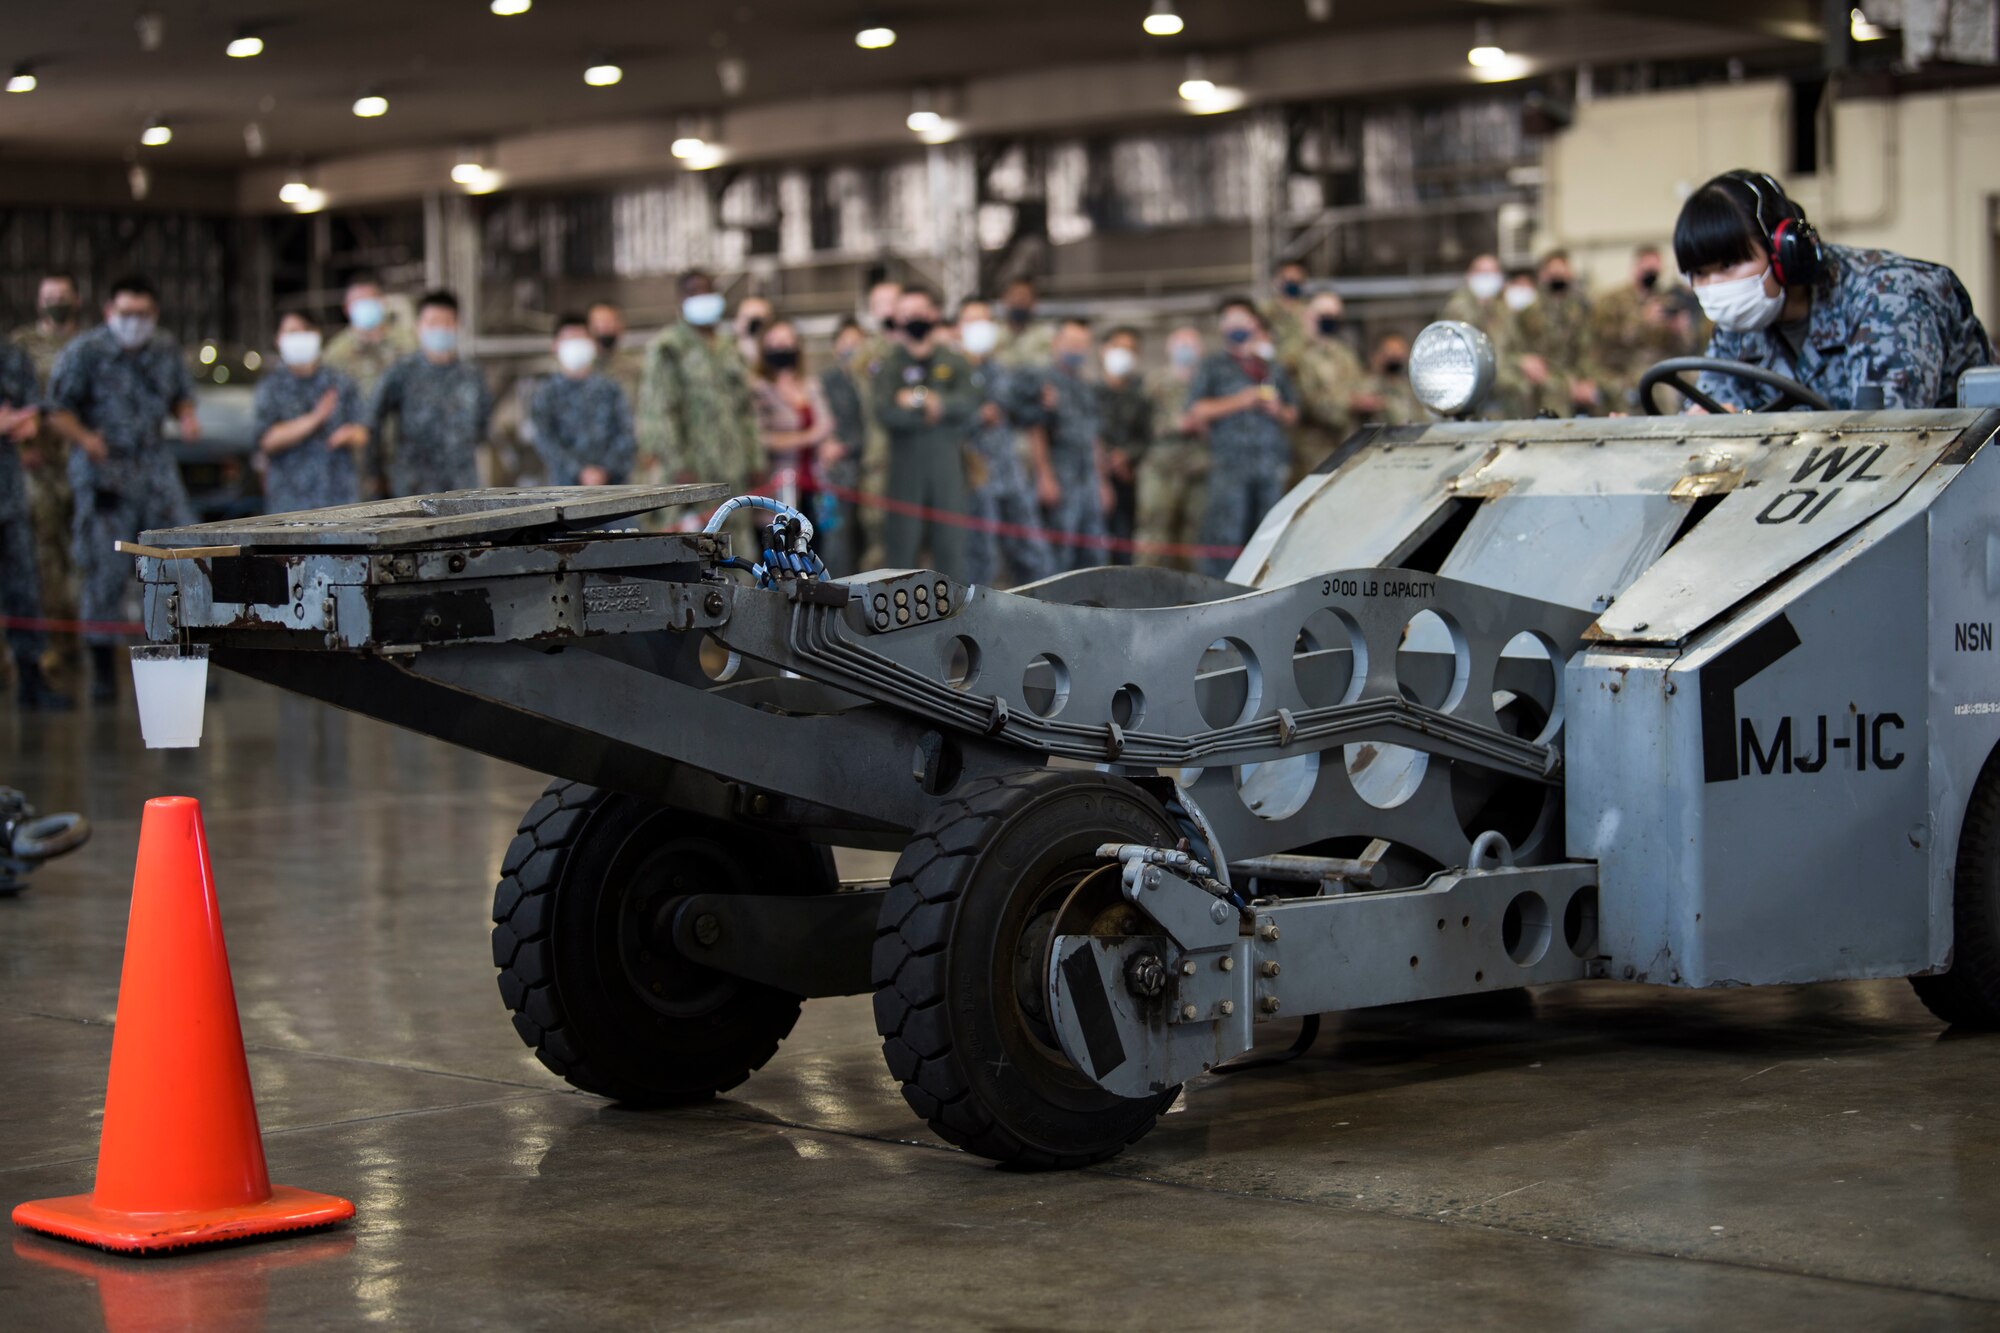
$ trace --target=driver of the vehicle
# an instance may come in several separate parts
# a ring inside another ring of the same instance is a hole
[[[1852,409],[1862,385],[1880,385],[1885,408],[1951,407],[1962,371],[1994,363],[1994,350],[1964,286],[1950,268],[1889,252],[1823,243],[1801,209],[1769,174],[1736,169],[1711,179],[1688,197],[1679,214],[1673,238],[1676,259],[1715,329],[1707,355],[1758,366],[1790,377],[1816,391],[1838,410]],[[1773,391],[1729,376],[1704,371],[1698,386],[1726,407],[1752,411],[1770,401]]]

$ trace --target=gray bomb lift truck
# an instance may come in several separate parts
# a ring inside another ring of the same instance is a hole
[[[1359,431],[1270,513],[1226,581],[1151,567],[1085,569],[1005,593],[916,568],[825,578],[808,549],[810,525],[781,514],[761,561],[733,555],[723,534],[638,531],[635,514],[721,500],[717,486],[472,491],[145,534],[147,633],[249,676],[557,776],[504,853],[492,952],[514,1027],[547,1066],[580,1088],[641,1106],[702,1098],[738,1084],[773,1055],[807,998],[870,992],[888,1064],[910,1104],[945,1139],[996,1160],[1055,1168],[1106,1159],[1148,1131],[1184,1081],[1238,1058],[1272,1019],[1589,978],[1697,988],[1909,975],[1931,1009],[1952,1023],[2000,1022],[2000,671],[1992,633],[2000,581],[2000,410],[1956,409],[1441,423]],[[1445,415],[1476,405],[1490,376],[1490,350],[1465,326],[1438,325],[1418,340],[1412,382]],[[889,884],[842,885],[832,846],[899,850]]]

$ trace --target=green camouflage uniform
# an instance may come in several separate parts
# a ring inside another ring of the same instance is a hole
[[[874,373],[902,350],[900,342],[886,333],[877,331],[866,334],[849,361],[846,370],[857,391],[864,433],[859,441],[844,441],[859,452],[854,464],[860,493],[870,496],[884,495],[888,472],[888,442],[872,399]],[[858,506],[859,531],[853,538],[858,569],[879,565],[883,552],[884,511],[865,504]]]
[[[733,337],[723,328],[706,335],[679,320],[659,333],[646,349],[646,365],[635,423],[642,480],[720,482],[729,486],[733,494],[743,493],[765,473],[766,463],[747,370]]]
[[[1189,381],[1163,369],[1148,377],[1146,389],[1154,411],[1153,440],[1138,465],[1135,537],[1141,545],[1136,562],[1193,569],[1190,559],[1147,550],[1145,546],[1189,545],[1195,542],[1206,505],[1205,479],[1209,458],[1206,435],[1179,429],[1186,409]]]
[[[393,363],[419,350],[414,332],[393,320],[381,326],[381,337],[369,341],[350,325],[328,339],[321,357],[322,364],[351,380],[363,404],[372,403],[381,378]],[[394,459],[397,424],[385,423],[382,432],[372,433],[367,447],[351,452],[352,466],[356,469],[360,495],[369,496],[383,495],[389,468]]]
[[[1516,359],[1520,353],[1518,319],[1500,296],[1482,302],[1468,287],[1461,286],[1448,300],[1440,315],[1440,319],[1461,321],[1481,330],[1493,344],[1496,362],[1495,384],[1484,416],[1488,419],[1525,419],[1535,415],[1537,398],[1534,388],[1521,373]]]
[[[1106,449],[1125,456],[1130,461],[1131,479],[1122,481],[1114,474],[1109,478],[1114,494],[1114,508],[1106,517],[1107,534],[1120,541],[1131,541],[1136,531],[1137,473],[1154,438],[1154,406],[1143,378],[1133,373],[1116,385],[1104,380],[1097,384],[1102,441]],[[1111,552],[1114,563],[1132,564],[1132,554],[1123,550]]]
[[[1380,397],[1384,404],[1382,410],[1366,415],[1366,423],[1394,426],[1428,422],[1436,419],[1422,405],[1412,390],[1406,372],[1392,375],[1365,372],[1361,382],[1361,391]]]
[[[1571,417],[1577,410],[1571,395],[1571,387],[1577,380],[1597,380],[1599,376],[1591,344],[1592,315],[1589,303],[1573,292],[1558,297],[1543,293],[1536,302],[1516,316],[1518,335],[1515,353],[1540,355],[1546,362],[1550,373],[1546,381],[1533,389],[1535,413],[1546,411],[1558,417]]]
[[[1281,298],[1272,298],[1263,305],[1261,312],[1271,338],[1277,361],[1296,382],[1302,358],[1310,338],[1306,318],[1307,308],[1303,300],[1291,302]]]
[[[20,448],[33,534],[34,559],[39,579],[41,614],[52,620],[75,620],[77,613],[77,584],[71,544],[73,497],[67,474],[67,442],[48,425],[46,413],[37,434]],[[76,334],[47,333],[32,324],[15,331],[10,341],[29,355],[40,392],[45,392],[57,355]],[[76,638],[59,634],[53,641],[53,653],[64,667],[73,667],[78,659]]]
[[[642,385],[645,363],[644,349],[633,347],[620,347],[608,353],[600,353],[595,371],[615,382],[625,396],[627,403],[638,403]]]
[[[1347,437],[1355,423],[1350,401],[1359,391],[1367,370],[1348,344],[1337,337],[1311,337],[1300,348],[1294,376],[1300,398],[1301,417],[1293,432],[1291,484],[1305,477]]]

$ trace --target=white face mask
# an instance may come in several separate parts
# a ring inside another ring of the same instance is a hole
[[[1498,272],[1480,271],[1469,275],[1467,279],[1468,288],[1477,299],[1487,302],[1499,294],[1504,284],[1504,276]]]
[[[1776,295],[1767,295],[1764,288],[1765,274],[1759,273],[1745,277],[1696,285],[1695,292],[1701,308],[1719,329],[1734,332],[1746,332],[1764,329],[1776,321],[1785,301],[1783,288]]]
[[[998,327],[992,320],[968,320],[960,326],[959,333],[961,345],[968,354],[982,357],[990,353],[997,344]]]
[[[1535,304],[1537,299],[1537,292],[1534,287],[1522,284],[1506,287],[1504,294],[1505,303],[1512,310],[1518,313],[1525,310]]]
[[[576,373],[586,370],[594,363],[597,353],[597,346],[591,339],[571,337],[558,340],[555,346],[556,361],[565,372]]]
[[[321,352],[322,336],[318,331],[308,329],[283,332],[278,335],[277,346],[281,360],[289,367],[303,368],[310,367],[318,361]]]
[[[721,293],[709,292],[690,295],[682,300],[682,316],[689,324],[699,327],[714,326],[724,314],[725,300]]]
[[[1103,352],[1102,362],[1105,374],[1115,379],[1122,379],[1131,374],[1135,367],[1136,357],[1130,349],[1123,347],[1110,347]]]
[[[106,324],[121,347],[127,350],[136,350],[150,341],[156,328],[156,319],[145,315],[126,313],[120,313],[107,316]]]

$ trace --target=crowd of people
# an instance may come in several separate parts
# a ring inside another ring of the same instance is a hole
[[[706,482],[775,493],[812,515],[829,568],[931,566],[975,583],[1010,585],[1105,561],[1171,562],[1221,575],[1272,503],[1359,425],[1424,419],[1404,377],[1409,339],[1386,332],[1358,352],[1339,292],[1289,261],[1274,271],[1270,299],[1225,298],[1207,328],[1188,323],[1166,332],[1154,361],[1139,328],[1042,315],[1029,279],[946,311],[929,290],[880,281],[834,335],[829,365],[810,367],[798,327],[754,293],[730,306],[706,272],[680,278],[678,317],[642,346],[626,346],[624,314],[609,301],[555,319],[551,373],[535,388],[523,430],[550,485]],[[194,520],[165,426],[198,440],[193,378],[179,346],[158,330],[159,296],[143,276],[113,282],[98,327],[85,329],[76,280],[52,273],[39,286],[37,320],[0,349],[0,595],[23,707],[68,708],[46,673],[44,619],[80,625],[95,698],[115,698],[116,661],[134,570],[115,542]],[[274,332],[277,361],[255,384],[254,443],[267,509],[274,512],[477,487],[495,403],[484,371],[461,353],[460,306],[450,291],[428,291],[415,302],[413,327],[393,318],[380,280],[360,273],[344,291],[345,326],[329,338],[311,310],[286,311]],[[1626,410],[1637,372],[1654,359],[1698,349],[1705,335],[1697,305],[1664,279],[1658,250],[1637,253],[1629,286],[1587,301],[1562,252],[1509,271],[1491,254],[1475,258],[1444,314],[1476,324],[1494,341],[1500,364],[1494,417]],[[75,643],[64,635],[56,655],[75,668]]]

